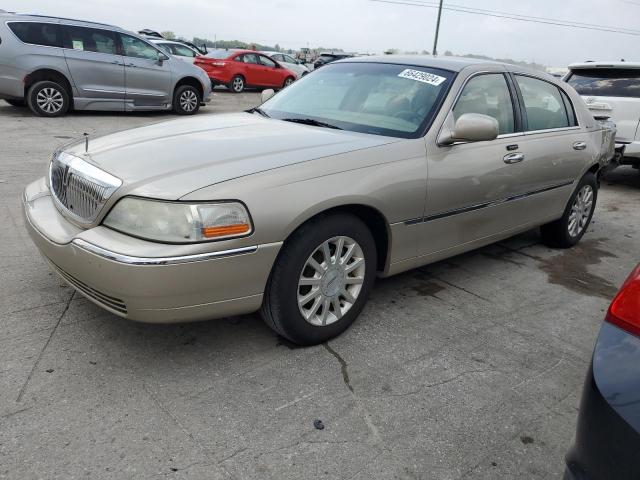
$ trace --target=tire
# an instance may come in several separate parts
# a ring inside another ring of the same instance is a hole
[[[578,243],[586,231],[592,218],[596,205],[598,190],[597,178],[593,173],[589,172],[583,176],[569,200],[562,217],[556,221],[546,224],[541,227],[541,232],[543,243],[550,247],[561,248],[570,248]]]
[[[292,84],[295,80],[295,78],[290,76],[285,79],[282,87],[283,89],[287,87]]]
[[[362,310],[375,280],[377,258],[375,241],[367,226],[358,218],[349,214],[334,214],[316,218],[304,224],[287,239],[271,273],[265,293],[261,313],[266,323],[280,335],[299,345],[314,345],[322,343],[342,333],[353,323]],[[331,262],[326,269],[327,260],[322,247],[326,242],[329,247]],[[343,263],[336,259],[336,252],[342,242],[343,246],[340,250]],[[321,270],[311,267],[308,263],[313,259]],[[299,299],[309,298],[307,303],[299,304]],[[351,301],[343,293],[346,289]],[[303,318],[303,309],[309,319]],[[350,247],[352,256],[347,258]],[[343,282],[344,277],[352,280]],[[310,284],[301,285],[302,281]]]
[[[175,89],[173,100],[173,112],[179,115],[191,115],[196,114],[199,110],[201,101],[202,101],[200,92],[197,88],[191,85],[182,85]]]
[[[71,100],[69,93],[65,87],[54,81],[40,81],[30,87],[27,97],[27,103],[31,111],[38,116],[49,117],[57,117],[65,115],[69,109]]]
[[[229,89],[234,93],[242,93],[246,87],[246,83],[244,77],[240,75],[235,75],[232,79],[228,86]]]
[[[12,106],[17,107],[25,107],[26,105],[25,101],[21,99],[20,100],[14,99],[5,99],[5,102]]]

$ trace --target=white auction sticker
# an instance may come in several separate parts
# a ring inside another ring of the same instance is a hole
[[[410,69],[404,69],[398,76],[398,77],[410,79],[421,82],[429,84],[434,86],[438,86],[444,82],[447,78],[433,74],[421,71]]]

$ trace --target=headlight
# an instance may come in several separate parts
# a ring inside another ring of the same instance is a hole
[[[130,235],[160,242],[175,243],[190,243],[224,239],[249,235],[252,231],[251,220],[245,207],[239,202],[203,203],[196,204],[190,203],[149,200],[132,197],[125,197],[119,201],[106,217],[103,224],[108,227]]]

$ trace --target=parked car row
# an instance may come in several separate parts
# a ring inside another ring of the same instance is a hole
[[[187,115],[196,113],[201,105],[209,99],[211,83],[204,71],[163,52],[160,48],[138,35],[111,25],[41,16],[0,13],[0,96],[14,106],[27,105],[35,114],[48,117],[64,115],[69,109],[84,110],[134,111],[141,110],[172,110],[178,114]]]
[[[308,69],[289,57],[273,52],[283,59],[281,63],[260,52],[224,50],[205,55],[193,45],[164,39],[153,31],[143,31],[144,36],[123,30],[117,27],[100,23],[0,12],[0,98],[17,107],[26,105],[37,115],[51,117],[64,115],[69,109],[82,110],[134,111],[141,110],[170,110],[183,115],[195,114],[209,99],[212,87],[219,84],[227,85],[234,93],[242,92],[246,87],[271,88],[284,88],[301,76],[308,73]]]

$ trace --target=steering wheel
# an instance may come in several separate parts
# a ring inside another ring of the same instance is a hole
[[[393,117],[399,118],[407,121],[413,123],[421,123],[422,119],[417,113],[410,111],[401,111],[394,114],[393,113]]]

